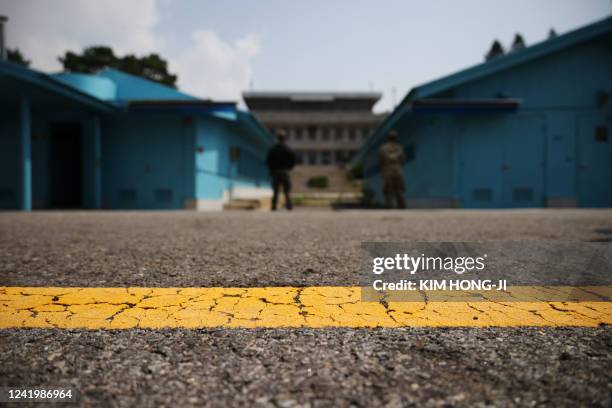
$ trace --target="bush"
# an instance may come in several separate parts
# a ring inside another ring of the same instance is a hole
[[[329,185],[329,181],[327,176],[315,176],[310,178],[307,182],[307,186],[311,188],[319,188],[324,189],[328,187]]]
[[[364,173],[364,167],[362,162],[358,162],[358,163],[351,167],[347,174],[347,177],[349,181],[354,180],[359,180],[363,179]]]
[[[374,202],[374,197],[375,195],[371,188],[368,187],[364,187],[362,191],[362,202],[365,206],[369,206],[373,204]]]

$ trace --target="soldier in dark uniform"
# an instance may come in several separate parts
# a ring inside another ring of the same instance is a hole
[[[295,166],[295,156],[292,150],[286,144],[286,132],[281,129],[276,133],[278,143],[269,150],[267,157],[267,163],[272,179],[273,190],[272,209],[276,211],[279,191],[282,187],[285,198],[285,205],[288,211],[292,209],[292,205],[290,197],[291,182],[290,181],[289,171]]]
[[[396,204],[399,208],[405,208],[403,166],[405,159],[403,148],[397,141],[397,131],[391,130],[388,134],[386,142],[380,147],[379,154],[379,162],[384,181],[384,188],[385,204],[387,208],[393,208],[392,202],[395,198]]]

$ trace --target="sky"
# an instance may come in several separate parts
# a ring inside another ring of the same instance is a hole
[[[552,26],[560,34],[612,15],[612,0],[311,0],[307,1],[285,0],[0,0],[0,13],[10,18],[6,28],[6,43],[9,48],[18,47],[32,63],[31,67],[47,72],[61,71],[61,65],[56,58],[68,50],[77,52],[90,45],[109,45],[120,55],[131,52],[140,55],[156,52],[169,61],[170,71],[179,75],[179,89],[200,97],[218,100],[240,100],[243,90],[374,91],[383,92],[383,97],[374,109],[379,112],[389,110],[413,87],[480,62],[495,38],[508,47],[516,33],[521,33],[528,45],[544,40]]]

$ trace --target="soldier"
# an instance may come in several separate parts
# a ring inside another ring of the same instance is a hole
[[[269,150],[267,157],[267,163],[272,179],[273,188],[272,211],[276,210],[279,190],[282,187],[285,198],[285,205],[287,210],[292,210],[292,205],[290,195],[291,184],[290,180],[289,171],[295,166],[295,155],[286,144],[286,132],[281,129],[276,132],[278,143]]]
[[[397,133],[394,129],[388,133],[387,140],[381,147],[379,151],[379,162],[384,180],[384,188],[385,204],[387,208],[392,208],[392,203],[394,197],[398,208],[405,208],[404,191],[404,182],[402,166],[403,166],[405,159],[403,148],[397,141]]]

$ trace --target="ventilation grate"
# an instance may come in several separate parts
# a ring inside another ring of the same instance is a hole
[[[137,193],[135,189],[121,189],[119,192],[119,200],[123,203],[132,203],[136,202],[137,198]]]
[[[514,188],[513,191],[513,200],[516,201],[533,201],[533,189],[531,188],[526,188],[522,187],[520,188]]]
[[[473,200],[478,201],[491,201],[492,199],[492,192],[490,188],[477,188],[473,190]]]
[[[156,189],[155,192],[155,197],[156,201],[162,203],[166,203],[171,202],[173,197],[173,193],[171,189]]]
[[[11,201],[13,200],[15,195],[14,193],[14,189],[12,188],[0,188],[0,202],[4,202]]]

